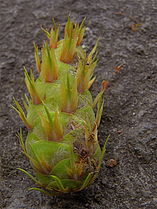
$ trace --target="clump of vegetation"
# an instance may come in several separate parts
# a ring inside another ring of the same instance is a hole
[[[36,65],[39,76],[36,80],[31,70],[29,74],[25,68],[25,81],[30,97],[25,96],[24,106],[26,110],[27,114],[16,100],[14,100],[15,104],[14,108],[24,123],[28,130],[28,134],[25,142],[24,142],[21,130],[19,134],[20,142],[23,153],[27,156],[34,171],[34,176],[27,172],[26,170],[20,169],[36,182],[39,188],[30,188],[41,191],[47,194],[54,195],[82,190],[94,181],[100,169],[105,150],[105,144],[102,150],[99,145],[97,137],[97,130],[100,123],[103,107],[103,94],[107,86],[107,82],[103,80],[100,92],[94,100],[89,90],[95,79],[93,73],[97,63],[96,52],[98,40],[89,54],[80,46],[84,35],[85,30],[84,23],[85,19],[79,24],[74,24],[69,17],[64,29],[64,39],[58,41],[59,33],[59,28],[53,20],[53,26],[50,32],[44,29],[43,30],[50,41],[44,43],[40,53],[37,45],[34,43],[34,50]],[[94,111],[96,108],[96,114]]]

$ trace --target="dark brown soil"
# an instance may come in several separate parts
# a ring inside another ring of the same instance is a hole
[[[55,0],[0,0],[0,61],[1,91],[0,125],[0,207],[8,209],[74,209],[153,209],[157,208],[157,193],[155,185],[157,176],[157,157],[156,153],[157,143],[157,44],[157,0]],[[23,94],[26,93],[23,76],[23,66],[30,68],[35,68],[33,53],[33,40],[41,45],[44,37],[40,29],[41,24],[45,27],[50,28],[51,24],[51,18],[55,17],[58,23],[64,24],[70,12],[73,20],[81,21],[85,16],[87,17],[86,24],[87,28],[84,43],[87,50],[91,48],[98,37],[100,37],[99,52],[99,63],[95,72],[97,79],[92,89],[93,96],[99,91],[101,82],[104,79],[108,80],[110,84],[105,96],[104,110],[101,124],[99,132],[99,138],[102,146],[109,133],[111,135],[107,147],[107,151],[99,178],[88,188],[84,191],[78,193],[49,198],[38,192],[28,191],[27,188],[35,185],[31,180],[17,169],[19,167],[31,170],[27,160],[21,152],[16,134],[20,127],[26,132],[25,128],[14,111],[10,107],[13,96],[19,101],[21,101]],[[116,161],[115,166],[110,164]]]

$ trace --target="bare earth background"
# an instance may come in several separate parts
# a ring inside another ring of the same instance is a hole
[[[157,148],[157,49],[157,0],[46,0],[0,0],[0,72],[1,84],[0,91],[1,95],[0,106],[0,208],[13,209],[74,209],[153,209],[157,208],[157,192],[155,186],[157,175]],[[19,167],[27,169],[31,171],[28,161],[21,152],[16,134],[21,126],[26,135],[26,130],[17,115],[10,107],[13,96],[19,101],[21,101],[23,94],[27,92],[24,83],[23,66],[35,69],[33,53],[33,40],[41,46],[45,38],[40,29],[41,25],[46,28],[51,28],[51,18],[55,17],[56,21],[63,26],[69,13],[74,21],[81,21],[85,16],[87,17],[86,24],[87,28],[84,43],[87,50],[91,49],[96,39],[100,36],[99,53],[99,63],[95,71],[97,79],[92,88],[93,95],[97,94],[100,88],[101,82],[104,79],[108,80],[110,84],[105,96],[104,110],[101,125],[99,131],[99,138],[102,146],[109,133],[111,135],[107,146],[107,150],[101,172],[98,179],[88,188],[84,191],[59,197],[46,197],[40,193],[26,190],[28,187],[35,186],[33,182],[21,172],[15,169]],[[112,158],[118,160],[118,165],[112,168],[106,168],[106,161]],[[122,63],[123,67],[119,73],[115,73],[115,67],[121,65]]]

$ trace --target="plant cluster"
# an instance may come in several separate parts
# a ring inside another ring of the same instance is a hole
[[[30,188],[41,191],[47,194],[54,195],[82,190],[94,181],[100,169],[105,150],[106,143],[101,151],[97,137],[97,130],[100,123],[103,107],[103,94],[107,87],[107,82],[103,80],[100,92],[94,100],[89,90],[95,79],[93,75],[97,62],[97,51],[98,40],[88,55],[81,45],[85,30],[84,23],[85,19],[79,24],[74,24],[69,17],[64,29],[64,38],[59,41],[59,28],[53,20],[53,26],[50,31],[46,30],[42,28],[48,39],[40,50],[36,44],[34,44],[34,51],[36,66],[39,76],[35,79],[32,71],[24,70],[26,86],[30,95],[30,99],[25,95],[24,105],[26,113],[18,102],[14,100],[15,104],[14,108],[19,115],[28,130],[28,134],[25,142],[24,142],[21,129],[19,134],[20,142],[23,153],[27,156],[34,171],[34,176],[27,172],[26,170],[20,169],[35,181],[40,188]]]

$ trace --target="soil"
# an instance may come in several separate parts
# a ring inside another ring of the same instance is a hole
[[[157,98],[157,0],[55,0],[40,0],[36,1],[28,0],[0,0],[0,73],[1,83],[0,94],[1,92],[0,109],[0,208],[13,209],[84,209],[153,209],[157,208],[157,193],[156,189],[157,167]],[[69,13],[74,21],[81,21],[86,15],[86,33],[84,41],[84,46],[87,50],[91,49],[98,37],[100,37],[99,50],[99,62],[95,71],[97,79],[91,90],[95,96],[99,91],[102,79],[109,81],[109,87],[104,96],[105,102],[101,125],[99,129],[99,138],[101,146],[110,133],[110,138],[107,145],[107,149],[101,171],[97,179],[92,185],[82,192],[65,195],[58,197],[48,197],[36,191],[30,191],[27,189],[35,184],[26,176],[16,169],[20,167],[31,171],[28,161],[21,152],[16,134],[21,127],[26,135],[26,130],[17,115],[11,108],[13,96],[20,102],[26,90],[24,82],[23,67],[35,69],[33,50],[33,40],[40,46],[45,38],[39,27],[51,28],[51,18],[55,17],[56,21],[61,25],[61,30],[67,19]]]

